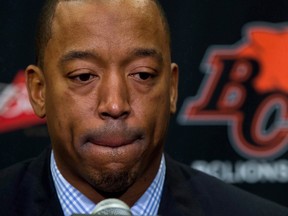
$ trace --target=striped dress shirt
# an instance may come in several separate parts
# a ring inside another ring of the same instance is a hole
[[[62,175],[58,169],[55,160],[53,151],[51,155],[51,160],[50,167],[57,194],[64,214],[64,216],[70,216],[73,214],[90,214],[96,208],[96,204],[89,199],[78,190],[69,183]],[[135,204],[131,207],[131,211],[133,215],[138,216],[156,216],[159,208],[161,197],[164,183],[166,168],[164,155],[163,154],[161,161],[159,169],[157,174],[153,181],[149,187],[146,191]]]

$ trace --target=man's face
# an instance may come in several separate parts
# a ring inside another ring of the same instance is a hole
[[[125,190],[140,179],[150,179],[154,177],[158,169],[163,147],[164,139],[170,115],[175,109],[177,94],[177,66],[170,63],[169,43],[156,7],[151,1],[117,0],[119,1],[82,1],[60,2],[57,7],[52,26],[52,37],[49,41],[45,52],[43,76],[43,88],[40,93],[43,97],[43,104],[36,104],[36,110],[40,106],[47,118],[48,127],[57,164],[61,172],[67,180],[76,185],[80,181],[87,182],[99,191],[109,192],[120,192]]]

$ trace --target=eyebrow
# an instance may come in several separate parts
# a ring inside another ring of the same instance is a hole
[[[136,48],[129,52],[129,55],[132,57],[155,57],[158,61],[162,63],[163,61],[163,57],[161,53],[154,49],[146,48]]]
[[[72,61],[78,59],[88,59],[97,60],[101,59],[101,56],[97,53],[95,51],[85,50],[87,51],[76,50],[72,50],[62,56],[59,61],[59,65],[62,65],[66,63],[67,62]],[[151,57],[156,58],[158,62],[162,64],[163,62],[163,57],[162,53],[157,51],[156,49],[148,48],[136,48],[129,51],[128,52],[128,58],[125,60],[132,60],[135,58],[147,57]]]
[[[59,61],[59,64],[62,65],[66,63],[67,62],[78,59],[99,59],[99,55],[94,52],[88,51],[79,51],[73,50],[75,51],[70,51],[62,56]]]

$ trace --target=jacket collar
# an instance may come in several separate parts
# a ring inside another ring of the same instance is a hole
[[[176,215],[181,216],[203,216],[204,214],[201,207],[199,202],[197,201],[196,196],[197,195],[193,196],[193,191],[190,180],[190,175],[184,176],[183,172],[179,166],[183,166],[177,164],[179,163],[173,160],[166,154],[165,156],[166,162],[166,175],[162,197],[158,213],[159,215],[168,216],[172,216]]]

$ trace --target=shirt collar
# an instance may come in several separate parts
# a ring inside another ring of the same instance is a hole
[[[70,216],[74,213],[83,214],[90,214],[97,205],[94,203],[74,187],[64,178],[58,169],[55,160],[54,155],[52,150],[51,156],[51,160],[50,167],[57,194],[64,214],[66,216]],[[159,169],[153,181],[149,187],[136,203],[131,207],[132,215],[157,215],[160,203],[165,178],[166,168],[164,154],[162,157]]]

